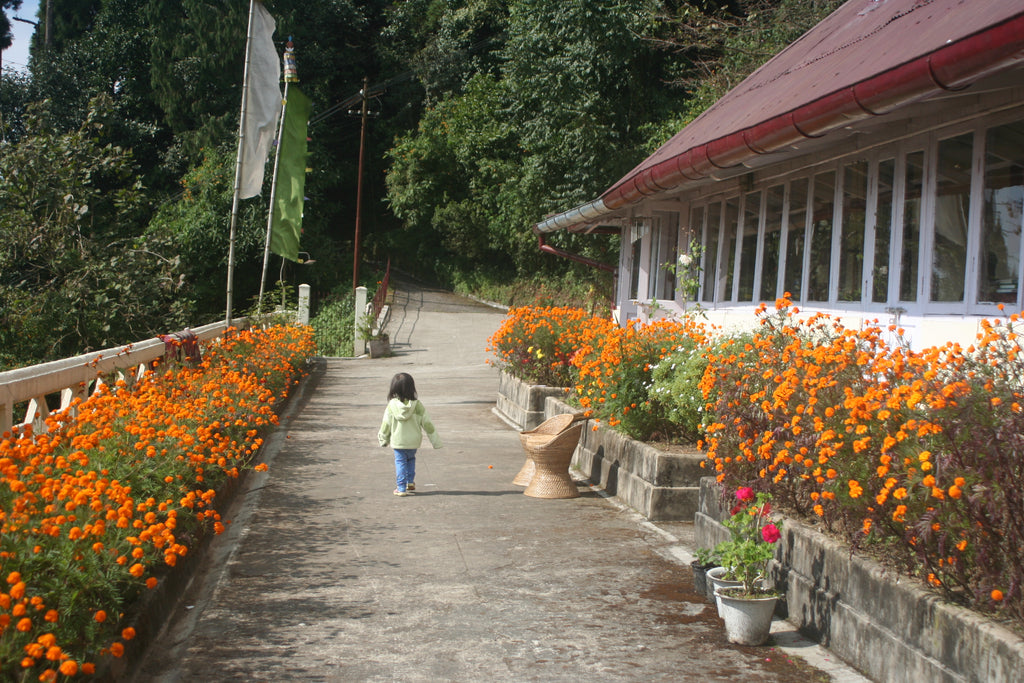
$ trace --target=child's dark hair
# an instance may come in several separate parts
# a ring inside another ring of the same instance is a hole
[[[412,376],[406,373],[398,373],[392,379],[388,396],[388,400],[395,398],[405,401],[409,401],[417,399],[417,394],[414,382]]]

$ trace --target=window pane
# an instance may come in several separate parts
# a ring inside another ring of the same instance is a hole
[[[630,280],[629,295],[630,299],[635,299],[639,298],[639,278],[641,262],[641,256],[642,240],[646,226],[641,223],[637,223],[632,226],[630,238],[631,242]]]
[[[972,133],[938,142],[938,153],[935,219],[935,234],[932,265],[931,301],[946,302],[963,301],[964,295],[967,249],[967,235],[970,198],[972,147]]]
[[[920,233],[921,201],[923,181],[923,151],[907,154],[905,174],[905,193],[903,205],[903,231],[900,282],[900,300],[908,302],[917,301],[917,291]]]
[[[766,215],[765,234],[761,265],[761,275],[759,295],[760,301],[773,301],[776,297],[776,288],[780,257],[782,216],[784,192],[784,185],[780,185],[766,189]]]
[[[891,230],[893,199],[894,165],[893,158],[879,162],[878,194],[875,223],[875,232],[872,301],[882,303],[888,300],[889,262],[891,243]]]
[[[695,207],[691,212],[689,226],[686,232],[686,244],[680,246],[680,250],[690,256],[690,261],[680,273],[680,293],[684,303],[696,300],[700,283],[700,259],[692,259],[693,255],[690,250],[695,241],[699,244],[699,240],[693,240],[693,235],[699,236],[703,235],[705,207]]]
[[[838,301],[856,302],[861,300],[863,270],[866,198],[867,192],[867,161],[859,161],[845,166],[844,173],[842,219],[840,245],[839,286]]]
[[[1024,212],[1024,121],[987,130],[982,222],[981,249],[979,272],[979,302],[1017,303],[1019,286],[1018,279],[1022,223]]]
[[[702,296],[702,300],[708,302],[716,302],[716,286],[718,270],[717,268],[719,255],[718,253],[721,207],[720,203],[712,203],[707,208],[707,220],[705,236],[706,249],[703,256],[704,266],[704,280]]]
[[[723,254],[723,267],[726,273],[725,288],[721,295],[721,301],[732,301],[732,289],[735,266],[735,258],[738,218],[738,198],[732,198],[725,201],[725,239],[724,244],[726,248]]]
[[[669,214],[668,218],[661,215],[654,216],[653,222],[649,265],[648,298],[655,299],[672,299],[674,294],[674,276],[672,271],[668,266],[674,265],[676,257],[677,232],[675,214]]]
[[[807,300],[812,301],[828,301],[831,260],[834,198],[835,184],[835,171],[815,175],[813,192],[812,225],[808,289]]]
[[[805,177],[791,182],[790,189],[785,271],[783,284],[784,292],[788,292],[793,300],[798,302],[801,298],[804,250],[807,213],[806,209],[808,189],[808,181]]]
[[[738,301],[749,302],[753,300],[753,294],[760,212],[761,192],[753,192],[746,195],[744,214],[744,220],[739,279],[739,292]]]

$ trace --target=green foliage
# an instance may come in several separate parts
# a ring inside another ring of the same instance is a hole
[[[653,367],[651,374],[652,382],[650,393],[653,410],[663,415],[669,431],[665,436],[672,440],[694,443],[699,439],[705,403],[699,384],[707,365],[707,361],[693,340],[685,338],[673,353]]]
[[[331,357],[346,357],[352,354],[354,346],[354,295],[350,289],[339,289],[322,303],[316,315],[311,321],[314,332],[314,338],[319,355]]]
[[[717,545],[713,553],[727,570],[724,579],[742,582],[742,596],[763,596],[767,594],[762,585],[767,576],[767,568],[775,553],[775,544],[779,539],[781,522],[774,522],[769,519],[771,495],[764,492],[754,493],[750,488],[742,487],[736,491],[737,503],[733,509],[731,517],[722,523],[730,530],[730,539]]]
[[[131,154],[109,141],[105,121],[110,111],[109,98],[98,98],[80,129],[61,135],[51,128],[46,105],[35,107],[26,120],[26,135],[16,144],[0,147],[0,167],[6,171],[0,179],[0,333],[1,362],[6,365],[58,358],[143,338],[155,329],[176,323],[181,308],[176,299],[180,282],[178,262],[166,240],[136,238],[149,212],[135,174]]]
[[[183,177],[180,194],[160,206],[148,227],[147,234],[151,236],[160,235],[173,242],[183,265],[184,293],[194,304],[195,314],[205,317],[220,315],[224,312],[227,262],[229,247],[229,225],[232,203],[236,153],[228,145],[204,150],[203,162]],[[234,301],[244,301],[258,293],[266,231],[265,205],[257,200],[247,200],[241,203],[239,217],[236,227]]]

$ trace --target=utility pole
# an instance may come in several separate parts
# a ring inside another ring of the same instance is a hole
[[[53,16],[52,7],[52,0],[46,0],[45,24],[44,43],[46,49],[49,50],[52,44],[52,14]]]
[[[368,115],[368,77],[364,76],[363,87],[360,92],[361,100],[361,127],[358,166],[356,207],[354,244],[353,271],[353,290],[358,287],[360,256],[360,245],[362,192],[366,130]]]

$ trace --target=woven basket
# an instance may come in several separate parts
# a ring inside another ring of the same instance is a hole
[[[550,418],[534,429],[520,432],[520,439],[526,455],[525,461],[520,471],[513,480],[513,484],[519,486],[528,486],[535,472],[535,465],[531,457],[531,448],[542,445],[559,433],[570,427],[575,422],[586,418],[580,413],[575,414],[560,414]],[[540,441],[537,437],[543,437]]]
[[[568,468],[582,432],[583,424],[578,424],[561,432],[543,444],[537,443],[528,443],[528,451],[535,466],[535,472],[523,494],[531,497],[552,499],[559,498],[572,498],[580,496],[575,483],[569,475]]]

